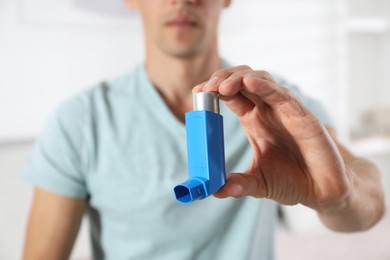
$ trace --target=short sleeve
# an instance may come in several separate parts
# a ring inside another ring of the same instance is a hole
[[[298,98],[304,105],[307,108],[325,125],[331,127],[333,126],[332,120],[320,102],[306,95],[296,86],[277,76],[274,76],[275,80],[280,84],[285,87],[291,90]]]
[[[33,185],[60,195],[77,198],[83,198],[87,196],[87,191],[85,181],[85,158],[84,158],[86,146],[85,130],[87,113],[80,99],[74,98],[62,105],[50,119],[47,123],[42,134],[35,144],[32,152],[22,172],[22,178]]]

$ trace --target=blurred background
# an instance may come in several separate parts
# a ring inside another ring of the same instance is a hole
[[[373,160],[381,170],[386,193],[387,206],[390,205],[390,0],[233,0],[233,6],[224,12],[220,32],[221,55],[232,64],[247,64],[256,69],[263,69],[280,75],[299,86],[307,94],[321,101],[331,116],[341,141],[355,153]],[[23,235],[32,194],[32,187],[22,182],[19,174],[34,142],[48,117],[62,101],[104,79],[110,79],[129,71],[132,67],[143,60],[143,45],[141,24],[137,13],[127,11],[120,0],[0,0],[0,259],[20,259],[23,242]],[[278,260],[305,259],[390,259],[390,220],[388,215],[373,229],[367,232],[355,234],[337,234],[324,229],[312,211],[300,206],[282,207],[283,218],[278,226],[277,251]],[[90,250],[88,238],[88,223],[85,219],[71,259],[90,259]]]

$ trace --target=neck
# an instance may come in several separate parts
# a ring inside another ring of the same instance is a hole
[[[218,55],[217,44],[208,51],[200,54],[195,57],[187,59],[169,56],[156,49],[150,48],[147,47],[146,68],[147,73],[150,79],[159,92],[165,102],[175,116],[182,121],[184,120],[184,112],[191,110],[192,106],[192,88],[197,85],[209,79],[212,74],[221,67],[221,61]]]

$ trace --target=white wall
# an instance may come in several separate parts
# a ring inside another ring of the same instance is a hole
[[[350,16],[373,21],[375,26],[375,20],[378,25],[370,30],[356,30],[350,33],[349,42],[349,62],[350,66],[349,73],[351,93],[355,94],[350,96],[349,109],[351,112],[351,127],[354,132],[362,135],[367,128],[372,130],[373,126],[368,126],[364,119],[368,113],[380,109],[390,111],[390,1],[386,0],[350,0]],[[390,129],[387,129],[387,135],[390,136]]]
[[[65,14],[59,13],[58,19],[50,12],[54,11],[50,7],[40,9],[36,8],[31,10],[25,7],[30,1],[0,0],[0,140],[9,140],[28,139],[36,137],[48,116],[61,101],[73,94],[103,79],[110,78],[122,73],[142,59],[143,53],[141,31],[141,26],[135,21],[133,16],[115,19],[111,16],[97,15],[89,16],[88,11],[83,14],[88,18],[80,19],[80,14],[71,15],[71,11]],[[37,3],[46,1],[40,0]]]
[[[333,65],[337,62],[337,54],[335,50],[337,43],[336,32],[333,23],[337,12],[335,2],[331,0],[297,0],[293,1],[283,0],[246,0],[244,6],[234,0],[232,10],[227,11],[229,20],[227,25],[229,29],[221,33],[225,40],[221,45],[223,53],[238,63],[247,63],[255,68],[269,70],[282,75],[301,86],[307,93],[322,100],[327,101],[337,81],[334,77],[335,73]]]
[[[59,9],[52,1],[42,0],[0,0],[0,141],[36,138],[39,133],[47,117],[60,102],[71,95],[103,79],[111,78],[128,70],[142,59],[143,55],[141,27],[134,15],[122,16],[100,15],[78,9],[71,11],[65,3],[71,0],[58,0]],[[309,94],[323,101],[333,116],[338,115],[332,108],[333,89],[337,87],[337,77],[334,64],[337,62],[335,50],[336,42],[334,36],[335,31],[332,23],[335,12],[333,7],[335,0],[247,0],[233,2],[233,6],[225,13],[221,34],[221,54],[233,64],[248,64],[257,69],[265,69],[282,75],[300,86]],[[39,3],[47,3],[47,8],[40,8]]]

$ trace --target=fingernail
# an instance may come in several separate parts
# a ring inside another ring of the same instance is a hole
[[[219,80],[218,77],[214,77],[210,79],[205,85],[205,87],[209,87],[217,84]]]

